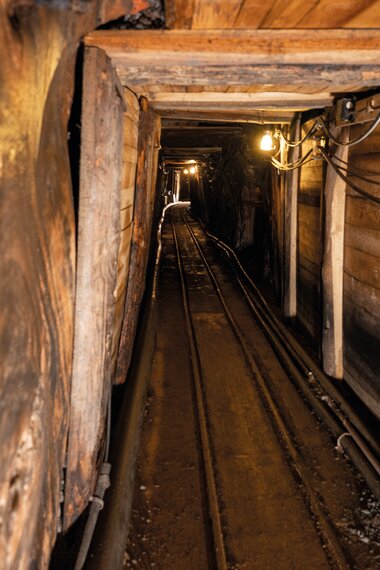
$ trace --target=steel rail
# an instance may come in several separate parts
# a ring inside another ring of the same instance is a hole
[[[330,521],[322,509],[317,495],[309,483],[303,466],[304,462],[298,451],[291,434],[277,404],[274,399],[265,379],[246,342],[240,328],[236,322],[229,309],[216,277],[193,231],[181,210],[181,216],[187,227],[212,282],[235,337],[242,350],[244,356],[252,375],[272,425],[280,438],[279,442],[294,480],[295,486],[299,491],[310,514],[323,548],[332,568],[348,568],[348,562]]]
[[[217,570],[228,570],[227,556],[221,518],[221,509],[219,503],[217,487],[215,474],[212,448],[209,434],[205,401],[202,385],[202,377],[199,353],[196,340],[194,325],[191,314],[189,301],[182,258],[172,214],[173,208],[170,211],[170,218],[175,246],[178,269],[180,280],[186,328],[189,344],[193,376],[198,417],[203,458],[205,470],[209,507],[217,566]]]
[[[338,418],[342,425],[354,440],[378,475],[380,474],[380,464],[378,458],[380,454],[380,446],[377,440],[333,385],[328,378],[318,367],[311,358],[284,326],[275,316],[252,280],[240,263],[234,251],[226,244],[208,232],[206,233],[220,248],[224,250],[239,270],[251,288],[256,298],[254,301],[246,287],[237,275],[236,279],[250,307],[276,352],[285,363],[287,367],[293,370],[294,364],[302,371],[303,376],[295,373],[297,383],[301,389],[310,400],[313,406],[320,410],[329,407],[332,413]],[[377,482],[372,489],[379,498],[379,483]],[[306,379],[308,387],[304,385]],[[325,416],[326,411],[322,411]]]

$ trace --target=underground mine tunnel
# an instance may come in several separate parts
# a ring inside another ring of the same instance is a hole
[[[324,568],[378,569],[380,562],[380,457],[379,430],[380,358],[380,9],[377,1],[299,3],[295,1],[197,0],[186,3],[175,0],[25,1],[2,2],[0,146],[2,271],[1,285],[0,569],[115,569],[210,570]]]

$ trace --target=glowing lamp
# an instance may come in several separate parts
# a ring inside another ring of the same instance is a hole
[[[183,173],[184,171],[184,174],[188,174],[189,172],[189,170],[188,169],[184,169]]]
[[[195,174],[196,170],[196,167],[191,167],[190,169],[190,173],[193,174]]]
[[[273,139],[272,132],[268,130],[264,134],[261,140],[260,145],[260,149],[264,151],[270,151],[275,149],[273,148],[275,148]]]

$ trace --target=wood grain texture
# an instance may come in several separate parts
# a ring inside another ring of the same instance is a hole
[[[1,213],[0,240],[1,277],[0,282],[0,529],[0,568],[23,570],[48,567],[51,550],[59,527],[60,496],[67,442],[72,355],[75,264],[75,222],[68,145],[68,122],[74,89],[74,72],[76,53],[81,37],[109,16],[105,2],[91,3],[78,3],[79,12],[72,10],[72,3],[4,1],[0,5],[1,103],[0,142]],[[127,1],[118,3],[117,18],[128,11]]]
[[[324,192],[325,209],[324,214],[324,225],[325,229],[322,274],[323,296],[323,331],[322,346],[324,371],[333,378],[343,379],[344,374],[343,365],[343,281],[345,214],[346,194],[346,184],[338,175],[332,167],[328,165],[325,179]],[[338,159],[348,162],[348,147],[339,147],[330,141],[329,149]],[[350,129],[345,128],[341,135],[335,132],[335,136],[340,136],[341,142],[348,142]]]
[[[195,0],[191,28],[194,29],[215,29],[216,27],[219,29],[229,29],[233,28],[244,0]]]
[[[166,0],[166,9],[169,16],[167,23],[169,28],[197,28],[202,27],[206,29],[233,28],[266,28],[270,29],[283,28],[337,28],[341,27],[356,28],[377,28],[380,24],[380,8],[378,0],[356,0],[352,1],[342,0],[312,0],[308,3],[301,0],[270,0],[265,3],[259,0],[232,0],[228,2],[220,0],[199,0],[189,2],[190,6],[186,8],[185,0]],[[184,21],[183,12],[187,13]]]
[[[297,320],[308,335],[315,348],[319,350],[321,339],[322,308],[321,303],[321,275],[322,253],[321,198],[323,186],[323,171],[321,162],[312,162],[301,167],[298,202],[297,271]],[[306,141],[302,146],[302,155],[306,154],[312,147],[312,141]],[[311,128],[313,121],[303,124],[302,137]]]
[[[96,482],[98,457],[104,434],[107,403],[111,387],[111,365],[113,329],[115,320],[115,301],[114,292],[116,287],[119,243],[120,239],[120,195],[121,181],[123,118],[124,105],[114,79],[115,74],[109,59],[103,51],[96,48],[87,48],[85,52],[83,107],[81,166],[81,189],[80,200],[74,346],[70,426],[67,463],[65,525],[66,529],[73,523],[88,503]]]
[[[380,326],[380,206],[362,197],[352,190],[347,188],[344,251],[344,356],[344,376],[353,389],[376,415],[380,417],[380,364],[379,360]],[[380,129],[378,128],[367,139],[352,148],[349,157],[349,168],[359,168],[362,175],[371,171],[380,172]],[[352,181],[379,197],[379,188],[352,177]],[[364,129],[360,126],[351,128],[351,137],[357,136]],[[373,179],[380,181],[380,174]]]
[[[122,183],[120,202],[120,242],[118,256],[117,282],[114,294],[116,301],[115,318],[113,330],[111,371],[113,376],[115,370],[122,326],[130,263],[131,241],[132,241],[135,186],[138,147],[139,117],[140,112],[138,99],[130,90],[126,89],[124,95],[126,106],[126,111],[123,118]]]
[[[105,49],[113,61],[125,62],[125,65],[148,62],[153,66],[165,56],[166,65],[224,65],[228,62],[238,65],[272,64],[288,64],[365,65],[378,65],[380,30],[314,30],[244,30],[198,31],[194,30],[98,31],[86,36],[85,44]]]
[[[146,273],[151,235],[153,213],[156,194],[156,181],[161,128],[159,117],[143,98],[141,105],[139,125],[139,134],[134,208],[133,227],[130,258],[130,265],[123,321],[116,367],[115,382],[120,384],[125,381],[131,358],[141,301],[145,288]]]
[[[285,217],[284,242],[284,302],[283,300],[284,314],[287,317],[295,317],[297,310],[297,206],[297,202],[299,186],[299,170],[295,169],[287,174],[286,179],[284,213]],[[289,131],[289,139],[296,141],[301,140],[301,133],[300,116],[296,117]],[[286,161],[290,163],[299,159],[301,150],[300,145],[290,149],[289,156]]]

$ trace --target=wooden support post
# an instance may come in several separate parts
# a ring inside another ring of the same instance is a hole
[[[287,178],[285,191],[284,250],[284,316],[290,318],[296,316],[297,306],[297,203],[300,173],[298,168],[288,173]],[[290,129],[290,138],[293,140],[299,140],[301,136],[300,118],[296,117]],[[289,162],[294,162],[300,157],[301,151],[301,145],[291,148],[289,155]]]
[[[343,379],[343,293],[344,251],[344,223],[345,217],[346,183],[338,176],[333,168],[328,165],[324,190],[325,200],[325,234],[323,258],[322,273],[323,299],[323,333],[322,342],[323,364],[325,372],[329,375],[339,379]],[[348,147],[339,147],[330,143],[330,150],[340,159],[348,162]],[[349,134],[349,128],[345,128],[341,138],[342,142],[348,140]]]
[[[137,163],[132,241],[129,272],[123,321],[118,353],[115,377],[115,383],[119,384],[124,382],[129,368],[137,325],[141,301],[145,290],[146,271],[149,253],[154,207],[154,202],[156,198],[156,183],[161,131],[161,122],[159,116],[149,105],[146,99],[142,98],[140,104],[139,139],[137,157]]]
[[[94,489],[99,451],[104,437],[104,430],[108,399],[111,387],[112,336],[115,313],[115,291],[117,276],[117,260],[120,238],[120,193],[122,161],[122,131],[124,107],[110,60],[103,51],[96,48],[86,48],[85,52],[81,154],[81,168],[78,247],[73,370],[72,381],[70,426],[68,448],[64,527],[68,528],[77,518],[87,504]]]

